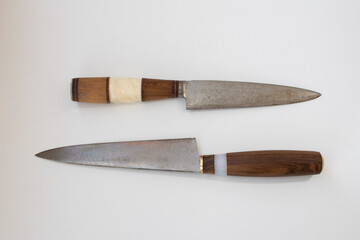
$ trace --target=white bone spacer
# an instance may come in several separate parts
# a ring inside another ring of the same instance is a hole
[[[113,103],[122,103],[141,102],[141,79],[135,78],[110,77],[109,82],[109,92],[110,102]]]
[[[221,175],[226,176],[227,174],[227,159],[226,154],[221,154],[219,155],[215,155],[214,165],[215,169],[215,174],[217,175]]]

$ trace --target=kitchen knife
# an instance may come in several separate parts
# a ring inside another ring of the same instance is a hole
[[[280,176],[293,176],[318,174],[322,171],[323,161],[320,152],[306,151],[258,151],[227,153],[222,164],[220,156],[211,155],[199,155],[195,138],[181,139],[155,140],[90,144],[62,147],[49,150],[36,154],[39,157],[51,160],[68,163],[112,167],[177,171],[188,172],[229,175],[234,176],[257,176],[261,177]]]
[[[235,108],[246,107],[253,107],[288,104],[306,101],[314,99],[322,95],[316,92],[304,89],[277,85],[245,82],[223,81],[183,81],[165,80],[142,78],[143,79],[133,78],[103,77],[105,78],[73,78],[71,86],[71,95],[72,100],[77,102],[100,103],[120,103],[141,102],[181,97],[186,99],[186,109],[194,110],[199,109]]]

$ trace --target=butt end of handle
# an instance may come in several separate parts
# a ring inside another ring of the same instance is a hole
[[[227,155],[227,174],[237,176],[260,176],[264,177],[281,176],[292,176],[313,175],[320,174],[323,168],[323,157],[319,152],[307,151],[255,151],[253,152],[229,153]]]
[[[71,82],[71,100],[76,102],[99,103],[110,103],[109,90],[109,77],[102,77],[100,78],[73,78]]]
[[[76,78],[72,79],[71,88],[71,99],[76,102],[97,103],[125,103],[138,102],[142,101],[141,92],[141,79],[135,78],[106,77],[102,77],[98,78]]]

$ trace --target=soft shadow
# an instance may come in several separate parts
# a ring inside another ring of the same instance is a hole
[[[141,103],[129,103],[117,104],[95,103],[89,103],[77,102],[73,102],[81,109],[90,109],[105,108],[103,107],[110,108],[116,108],[127,107],[132,105],[136,107],[136,106]]]
[[[209,181],[226,182],[236,183],[259,184],[274,184],[285,183],[304,182],[309,181],[313,175],[301,176],[275,177],[257,177],[235,176],[225,176],[209,174],[190,173],[186,172],[180,172],[162,171],[146,170],[128,169],[134,171],[141,171],[142,174],[150,175],[165,176],[181,178],[190,178]],[[121,170],[126,170],[125,168]]]
[[[123,103],[108,103],[110,104],[104,103],[92,103],[78,102],[74,102],[79,108],[84,109],[88,109],[105,108],[103,107],[112,108],[117,108],[119,109],[124,108],[128,108],[133,107],[134,109],[137,108],[141,107],[154,105],[158,104],[162,105],[169,104],[167,105],[176,104],[180,104],[176,102],[181,102],[184,106],[185,109],[185,103],[184,99],[177,99],[173,98],[171,99],[156,100],[152,101],[144,102]]]
[[[120,168],[100,166],[94,166],[74,164],[64,163],[53,161],[51,161],[55,164],[67,165],[70,167],[83,168],[87,168],[96,169],[100,171],[104,171],[105,170],[110,172],[125,173],[135,175],[160,176],[178,178],[190,178],[198,180],[214,181],[219,182],[224,182],[254,184],[281,184],[299,182],[305,182],[311,179],[312,175],[302,176],[276,177],[255,177],[233,176],[226,176],[207,174],[194,173],[186,172],[166,171],[143,169],[134,169]]]

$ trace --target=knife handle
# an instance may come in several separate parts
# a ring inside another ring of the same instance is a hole
[[[140,79],[136,78],[102,77],[99,78],[76,78],[72,79],[71,88],[71,99],[76,102],[99,103],[126,103],[146,101],[182,97],[183,95],[182,81],[152,79],[144,78]]]
[[[319,152],[307,151],[249,151],[251,152],[228,153],[226,154],[227,160],[227,175],[236,176],[261,176],[265,177],[278,176],[294,176],[318,174],[322,171],[323,165],[323,160],[321,155]]]
[[[247,176],[264,177],[287,176],[295,176],[319,174],[322,170],[323,166],[323,158],[319,152],[307,151],[252,151],[248,152],[226,153],[226,163],[227,175],[232,176]],[[205,155],[201,157],[201,173],[213,174],[219,171],[219,173],[224,172],[216,167],[215,166],[215,155]]]

